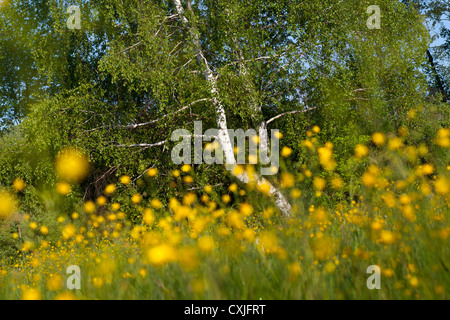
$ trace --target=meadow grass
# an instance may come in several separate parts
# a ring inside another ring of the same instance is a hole
[[[362,170],[358,178],[347,182],[337,174],[332,144],[319,145],[315,139],[304,140],[304,151],[310,153],[310,163],[295,167],[289,162],[290,148],[282,150],[284,161],[281,174],[274,183],[288,195],[292,205],[292,217],[283,217],[271,203],[265,186],[230,184],[223,195],[210,186],[172,198],[166,203],[138,191],[128,201],[129,207],[115,200],[116,188],[130,186],[130,177],[122,176],[118,182],[107,186],[103,195],[94,201],[87,201],[80,210],[71,214],[52,212],[45,221],[26,215],[22,222],[22,236],[15,231],[10,235],[22,244],[14,255],[2,258],[0,272],[0,299],[315,299],[448,299],[450,292],[450,227],[449,222],[450,170],[445,157],[426,164],[420,160],[428,151],[425,146],[404,146],[401,137],[373,134],[371,146],[358,145],[349,163]],[[74,180],[78,179],[86,165],[71,149],[66,160],[59,159],[60,176],[72,175],[57,185],[57,193],[67,195]],[[12,198],[26,186],[17,179],[12,190],[0,193],[0,215],[7,222],[7,213],[19,206]],[[170,173],[174,188],[195,182],[195,170],[188,164]],[[367,268],[372,265],[380,266],[381,289],[369,289]],[[65,271],[71,265],[80,266],[80,289],[68,290],[67,281],[71,275]],[[448,154],[450,130],[443,129],[437,133],[435,144]],[[147,173],[145,179],[156,179],[160,173],[155,168]],[[241,166],[251,174],[255,169],[250,166]]]

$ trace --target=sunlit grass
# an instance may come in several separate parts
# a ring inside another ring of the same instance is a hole
[[[315,137],[321,130],[315,126],[307,139],[303,142],[304,152],[310,154],[310,161],[296,169],[288,163],[293,150],[285,146],[280,152],[286,162],[275,183],[290,199],[293,206],[293,217],[282,217],[260,188],[231,183],[221,195],[210,185],[181,193],[186,185],[191,186],[195,179],[194,169],[188,164],[164,175],[173,188],[180,188],[180,198],[156,199],[143,183],[141,190],[127,174],[119,177],[117,182],[108,184],[100,197],[85,202],[77,212],[50,213],[48,220],[25,216],[21,222],[22,231],[13,231],[10,236],[22,244],[17,254],[1,260],[0,277],[0,298],[5,299],[447,299],[450,291],[449,205],[450,193],[450,167],[440,159],[431,164],[418,160],[429,151],[423,146],[407,146],[400,136],[375,133],[370,144],[355,146],[354,154],[348,161],[363,168],[358,181],[345,182],[336,171],[336,161],[331,142],[321,145]],[[53,192],[66,197],[71,191],[71,183],[77,183],[87,174],[88,162],[84,155],[71,149],[55,161],[60,180]],[[0,191],[0,217],[6,225],[18,205],[13,194],[27,187],[22,179],[15,181],[10,191]],[[381,290],[369,290],[366,285],[367,269],[371,264],[381,267]],[[81,270],[81,290],[68,290],[66,268],[77,264]],[[436,133],[435,145],[449,149],[449,130],[443,129]],[[147,181],[160,178],[161,172],[152,167],[143,178]],[[119,193],[126,188],[136,191],[125,201]],[[248,166],[239,170],[255,170]]]

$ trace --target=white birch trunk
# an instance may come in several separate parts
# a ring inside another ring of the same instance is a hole
[[[242,182],[247,184],[252,182],[247,172],[244,172],[238,175],[234,174],[234,168],[236,165],[236,161],[234,155],[233,143],[231,141],[228,132],[225,110],[218,96],[217,82],[210,67],[208,62],[204,56],[200,44],[199,36],[194,28],[189,26],[189,21],[184,15],[184,9],[180,0],[173,0],[176,10],[182,21],[188,29],[193,39],[196,57],[200,67],[204,69],[204,76],[206,81],[210,84],[211,88],[212,101],[216,112],[216,121],[218,129],[218,137],[221,143],[225,157],[226,168]],[[255,174],[253,180],[258,185],[269,184],[269,194],[274,197],[276,205],[285,216],[291,216],[291,206],[282,193],[265,179]]]

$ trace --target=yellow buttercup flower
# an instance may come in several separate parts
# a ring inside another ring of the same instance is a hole
[[[181,171],[186,173],[190,171],[191,169],[191,165],[187,164],[186,164],[181,167]]]
[[[199,238],[197,242],[198,248],[202,251],[206,253],[208,253],[212,252],[215,246],[213,238],[210,236],[204,236],[200,238]]]
[[[66,292],[59,293],[57,296],[55,296],[54,300],[76,300],[76,296],[73,293],[69,292],[66,291]]]
[[[330,274],[334,272],[336,268],[335,264],[333,262],[329,261],[330,262],[327,262],[324,268],[324,270],[325,272]]]
[[[343,184],[343,182],[341,178],[337,176],[335,177],[331,180],[331,184],[333,188],[337,190],[341,188],[342,188]]]
[[[388,147],[391,150],[396,150],[400,149],[403,145],[403,142],[401,138],[397,137],[394,137],[390,139],[389,138]]]
[[[320,177],[314,177],[313,184],[316,190],[322,191],[326,186],[326,180]]]
[[[16,191],[20,192],[21,191],[25,188],[25,183],[23,179],[19,178],[18,178],[16,179],[15,179],[13,183],[13,187]]]
[[[435,182],[435,188],[437,193],[442,195],[446,195],[447,194],[450,192],[450,180],[444,177],[439,177]]]
[[[175,170],[172,172],[172,176],[176,178],[178,178],[180,175],[180,171],[179,170]]]
[[[231,201],[231,197],[227,194],[223,195],[222,196],[222,201],[225,203],[227,203]]]
[[[10,193],[6,191],[0,190],[0,219],[5,218],[6,218],[12,214],[17,210],[17,201],[13,194]]]
[[[106,197],[102,196],[99,196],[96,200],[96,201],[99,206],[103,206],[105,205],[107,201]]]
[[[125,185],[129,184],[131,180],[131,179],[128,175],[124,175],[120,177],[120,182]]]
[[[56,189],[58,193],[62,195],[66,195],[70,193],[71,191],[71,187],[69,183],[65,182],[58,182],[56,186]]]
[[[40,231],[43,235],[47,235],[48,233],[48,227],[44,226],[41,226]]]
[[[237,191],[238,187],[239,186],[235,183],[234,183],[230,185],[228,189],[229,189],[230,192],[234,192]]]
[[[152,199],[150,203],[150,204],[153,208],[157,209],[157,210],[162,208],[163,207],[163,203],[158,199]]]
[[[161,244],[151,248],[147,251],[147,258],[150,264],[154,265],[155,266],[161,266],[170,262],[174,261],[176,257],[176,253],[175,249],[171,246],[166,244]]]
[[[59,177],[69,182],[74,183],[79,183],[84,180],[87,175],[89,171],[89,163],[87,158],[80,150],[72,148],[67,148],[62,151],[58,156],[55,162],[55,168],[57,173]]]
[[[284,188],[289,188],[293,187],[295,183],[295,179],[293,175],[289,173],[285,172],[284,171],[281,175],[281,187]]]
[[[85,212],[88,213],[92,213],[96,210],[96,206],[94,202],[92,201],[88,201],[84,204],[84,208],[83,206]]]
[[[110,184],[108,185],[107,185],[104,191],[104,193],[108,195],[113,193],[116,189],[116,188],[115,184]]]
[[[281,155],[284,157],[288,157],[292,152],[292,149],[288,147],[284,146],[286,147],[283,147],[281,151]]]
[[[369,153],[369,148],[368,150],[367,146],[360,144],[356,145],[354,152],[356,158],[360,159],[368,155]]]
[[[380,132],[377,132],[372,135],[372,140],[375,145],[380,146],[384,145],[386,138],[384,134]]]
[[[63,284],[63,279],[61,275],[57,274],[56,275],[50,276],[48,280],[47,281],[47,289],[51,291],[56,291],[61,289]]]
[[[242,203],[239,207],[239,211],[245,216],[250,216],[253,212],[253,208],[250,204],[246,203]]]
[[[327,144],[323,147],[318,148],[319,161],[322,166],[325,170],[330,171],[334,170],[337,164],[335,160],[333,158],[332,148],[333,148],[332,144]]]
[[[76,232],[76,227],[72,224],[68,224],[63,228],[62,235],[65,240],[69,239],[75,236]]]
[[[445,148],[449,148],[450,146],[450,129],[446,128],[445,128],[438,130],[437,136],[435,142],[438,145]]]
[[[158,173],[158,169],[156,168],[150,168],[147,172],[148,176],[153,177],[155,177],[157,174]]]
[[[42,298],[41,291],[40,293],[39,289],[31,288],[23,291],[22,296],[22,300],[41,300]]]
[[[296,188],[292,190],[291,193],[292,198],[296,199],[300,197],[302,194],[301,190]]]
[[[188,184],[190,184],[194,182],[194,178],[193,177],[188,175],[189,176],[184,176],[183,179],[184,182]]]
[[[140,201],[141,203],[142,197],[141,195],[137,193],[138,194],[134,194],[131,199],[133,203],[134,204],[138,204]]]

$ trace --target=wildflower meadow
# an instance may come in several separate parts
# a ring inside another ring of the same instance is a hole
[[[44,1],[12,0],[0,1],[0,300],[439,300],[450,299],[450,111],[448,99],[448,30],[443,18],[450,13],[442,1],[327,1],[147,0]],[[441,42],[434,44],[439,25]]]

